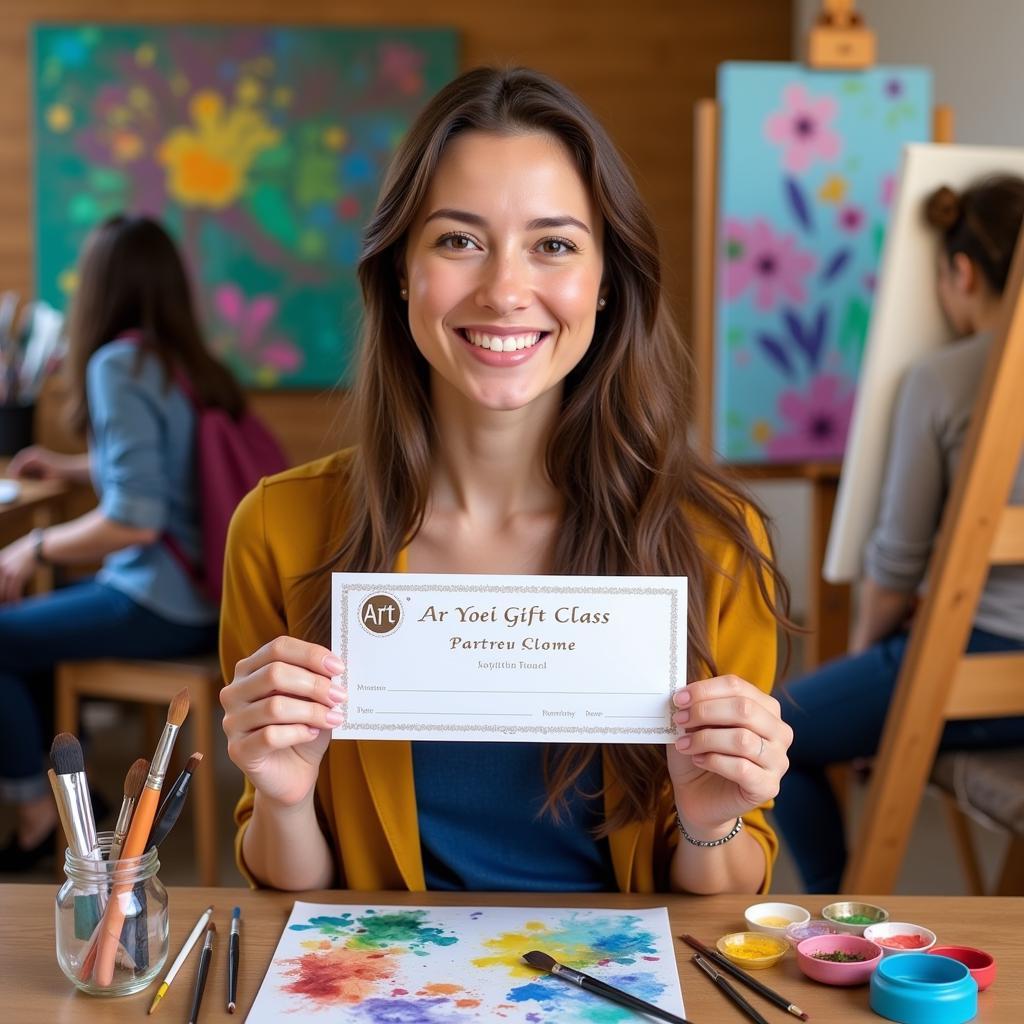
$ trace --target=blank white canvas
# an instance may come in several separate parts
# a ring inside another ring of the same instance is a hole
[[[833,583],[851,582],[860,575],[864,548],[876,521],[890,441],[890,429],[900,382],[911,362],[950,342],[953,335],[940,310],[936,288],[937,234],[924,220],[924,203],[930,193],[945,184],[959,191],[983,177],[1004,172],[1024,176],[1024,149],[930,144],[906,145],[880,268],[879,283],[864,355],[823,570],[825,579]]]

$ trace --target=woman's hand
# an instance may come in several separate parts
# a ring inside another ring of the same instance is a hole
[[[9,463],[7,471],[8,476],[15,478],[53,479],[64,479],[66,465],[68,461],[67,456],[38,445],[34,445],[23,449],[16,453]]]
[[[686,829],[698,839],[715,839],[731,830],[737,817],[775,797],[789,764],[786,753],[793,739],[792,729],[781,719],[778,701],[739,677],[728,675],[693,682],[675,693],[673,721],[686,732],[668,747],[668,768],[674,790],[677,812]]]
[[[286,807],[296,806],[311,796],[319,771],[319,765],[330,742],[333,728],[344,721],[345,686],[331,679],[344,671],[343,663],[325,647],[282,635],[261,648],[252,655],[238,662],[232,682],[221,689],[220,696],[225,713],[223,723],[229,758],[240,768],[264,798]]]
[[[36,568],[35,547],[34,539],[30,533],[0,550],[0,603],[11,603],[20,599]]]

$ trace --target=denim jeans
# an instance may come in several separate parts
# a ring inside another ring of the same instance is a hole
[[[0,799],[10,802],[24,802],[48,793],[45,756],[52,738],[53,670],[59,662],[107,657],[122,658],[178,657],[208,653],[217,647],[217,624],[198,626],[173,623],[146,609],[112,587],[90,581],[0,607],[0,697],[4,712],[0,717]]]
[[[779,687],[777,694],[782,706],[782,716],[794,730],[794,742],[789,752],[790,769],[782,780],[774,815],[809,893],[839,893],[847,854],[842,820],[835,796],[825,774],[826,765],[875,755],[910,635],[902,631],[889,637],[858,655],[836,659],[806,676]],[[949,721],[942,734],[940,749],[977,749],[1024,745],[1024,717]],[[970,636],[967,650],[976,653],[1024,649],[1024,643],[975,629]]]

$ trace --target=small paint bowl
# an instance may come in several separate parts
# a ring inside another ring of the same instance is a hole
[[[797,947],[798,964],[802,972],[813,980],[833,986],[853,986],[866,984],[883,957],[881,947],[863,937],[849,934],[821,936],[803,940]],[[837,962],[820,959],[817,954],[827,954],[842,953],[861,956],[866,959],[852,962]]]
[[[772,966],[780,961],[790,948],[784,940],[760,932],[732,932],[719,938],[716,944],[718,951],[733,963],[747,969],[764,969]]]
[[[926,928],[912,924],[900,922],[888,922],[865,927],[864,938],[874,942],[882,948],[884,956],[909,952],[927,952],[935,945],[936,939],[935,933]]]
[[[977,1015],[978,987],[966,965],[950,958],[929,953],[906,953],[883,959],[871,979],[869,1000],[871,1009],[878,1015],[901,1024],[965,1024]]]
[[[794,924],[803,924],[810,920],[810,913],[802,907],[793,904],[774,902],[767,902],[750,906],[745,912],[745,919],[750,930],[774,936],[778,938],[785,938],[787,929]]]
[[[848,934],[840,930],[839,926],[820,918],[809,920],[805,922],[792,924],[786,930],[786,938],[794,948],[802,941],[806,939],[827,935]]]
[[[992,955],[978,948],[959,946],[935,946],[928,951],[931,955],[944,956],[964,964],[968,968],[978,987],[979,992],[988,988],[994,981],[996,977],[996,961]]]
[[[854,935],[863,936],[866,927],[887,922],[889,918],[888,912],[879,906],[860,902],[838,902],[826,906],[822,911],[822,917],[845,933]],[[855,918],[862,919],[858,922],[843,920],[845,918]]]

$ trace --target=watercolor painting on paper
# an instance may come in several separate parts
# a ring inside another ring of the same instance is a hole
[[[551,1024],[630,1024],[637,1014],[524,964],[520,954],[536,949],[682,1017],[684,1011],[666,908],[627,911],[544,908],[441,908],[353,906],[296,902],[247,1021],[251,1024],[270,1024],[295,1015],[307,1020],[358,1022],[362,1024],[463,1024],[498,1021]]]
[[[103,218],[119,211],[160,217],[182,247],[197,294],[200,317],[213,347],[248,387],[334,387],[351,369],[361,309],[356,271],[363,230],[375,203],[384,169],[415,116],[457,70],[457,35],[448,29],[188,25],[44,24],[34,27],[36,278],[39,297],[63,311],[75,289],[76,256],[88,232]]]
[[[719,68],[720,133],[715,326],[715,448],[726,461],[746,463],[830,462],[843,454],[876,286],[879,263],[903,145],[930,140],[932,113],[931,73],[919,67],[878,67],[860,72],[820,72],[796,64],[726,63]]]

